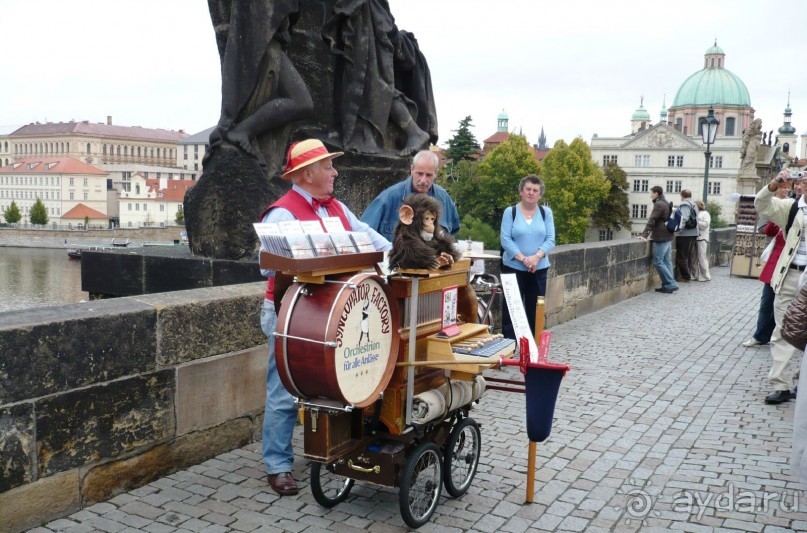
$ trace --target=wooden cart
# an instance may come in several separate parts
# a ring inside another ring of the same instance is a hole
[[[383,257],[377,253],[297,260],[261,253],[261,265],[294,277],[280,304],[276,337],[276,357],[281,379],[304,411],[304,456],[311,460],[311,491],[317,502],[329,508],[346,499],[356,480],[398,489],[400,512],[405,522],[414,529],[430,521],[444,487],[453,498],[465,495],[475,477],[481,450],[480,426],[469,416],[470,405],[481,396],[480,373],[514,352],[514,342],[486,357],[460,354],[453,348],[472,339],[489,339],[487,326],[476,323],[476,297],[468,282],[469,260],[459,260],[451,269],[438,271],[410,271],[386,277],[361,271],[373,268]],[[457,287],[459,332],[449,338],[441,335],[443,290]],[[447,391],[446,405],[432,412],[429,420],[413,415],[414,403],[424,397],[440,399],[441,391]],[[385,327],[391,327],[389,338],[379,334]],[[389,361],[377,354],[388,349]],[[469,396],[460,398],[460,393],[470,390]]]

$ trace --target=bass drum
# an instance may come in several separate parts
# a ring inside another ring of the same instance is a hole
[[[288,391],[296,397],[305,399],[324,398],[361,408],[371,405],[387,387],[397,360],[400,324],[398,310],[389,287],[380,277],[372,274],[357,274],[350,276],[327,278],[324,284],[293,283],[286,292],[281,304],[275,336],[276,363],[281,380]]]

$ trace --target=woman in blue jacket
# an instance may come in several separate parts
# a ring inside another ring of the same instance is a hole
[[[534,336],[536,302],[538,297],[545,295],[549,264],[548,255],[555,245],[555,231],[552,211],[549,207],[537,205],[543,194],[544,183],[537,175],[528,175],[519,182],[520,202],[504,211],[502,219],[500,239],[503,250],[502,273],[515,273],[530,328]],[[506,305],[503,305],[502,332],[505,337],[516,339],[511,319]]]

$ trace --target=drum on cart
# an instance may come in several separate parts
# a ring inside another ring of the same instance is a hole
[[[394,370],[398,352],[400,319],[389,287],[378,275],[363,273],[327,278],[323,284],[295,283],[284,294],[275,335],[276,362],[280,378],[287,390],[293,395],[303,399],[324,398],[360,408],[367,407],[377,400],[388,384]]]

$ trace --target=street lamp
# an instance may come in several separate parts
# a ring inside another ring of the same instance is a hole
[[[707,117],[700,119],[700,126],[703,143],[706,145],[705,158],[705,166],[703,192],[702,200],[705,205],[707,201],[708,178],[711,155],[710,147],[715,141],[718,127],[720,123],[718,119],[714,117],[714,109],[710,107]]]

